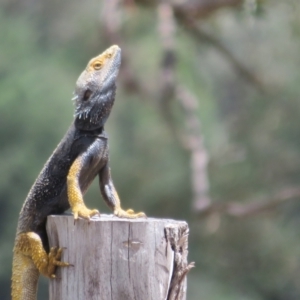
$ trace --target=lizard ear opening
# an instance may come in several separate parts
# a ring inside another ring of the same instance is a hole
[[[92,93],[92,91],[90,90],[86,90],[83,97],[83,101],[88,101]]]

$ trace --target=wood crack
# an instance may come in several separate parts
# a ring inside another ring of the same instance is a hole
[[[167,300],[181,300],[185,294],[185,287],[186,289],[185,281],[187,273],[195,266],[194,262],[188,263],[187,259],[188,253],[188,237],[189,231],[187,223],[182,223],[179,225],[170,224],[165,227],[165,234],[168,244],[174,252],[174,260],[173,271],[171,280],[168,292]]]

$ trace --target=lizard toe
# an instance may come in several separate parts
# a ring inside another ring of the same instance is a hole
[[[145,213],[142,212],[136,213],[133,211],[135,210],[129,209],[125,211],[123,209],[119,208],[120,209],[116,209],[114,212],[115,215],[121,218],[128,218],[132,219],[137,218],[144,218],[146,217]]]

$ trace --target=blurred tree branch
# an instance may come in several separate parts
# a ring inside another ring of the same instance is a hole
[[[215,48],[231,65],[239,76],[241,76],[245,81],[249,83],[261,93],[266,93],[266,90],[263,84],[259,79],[258,76],[248,69],[248,68],[238,61],[232,53],[217,39],[211,35],[202,30],[195,25],[190,27],[188,32],[202,42],[209,44]]]
[[[259,79],[258,76],[251,71],[245,66],[234,56],[232,52],[227,49],[219,40],[203,30],[198,26],[197,19],[206,17],[218,9],[228,6],[239,7],[243,1],[237,0],[228,1],[208,1],[208,3],[205,1],[200,1],[200,3],[192,3],[188,2],[184,4],[178,5],[174,5],[174,13],[179,24],[180,24],[186,29],[187,33],[194,37],[194,38],[200,42],[209,44],[213,47],[229,62],[236,72],[239,75],[252,85],[259,91],[264,94],[265,88],[263,84]]]
[[[248,203],[234,202],[218,203],[214,203],[198,212],[198,215],[202,217],[211,215],[215,213],[224,214],[234,217],[241,218],[251,217],[259,215],[265,213],[272,212],[280,206],[290,201],[294,200],[299,199],[300,195],[300,188],[285,188],[270,198],[259,201],[252,201]]]
[[[239,75],[252,85],[259,91],[262,93],[266,92],[266,89],[261,81],[256,74],[251,71],[236,58],[231,51],[226,48],[219,40],[201,29],[200,28],[197,22],[209,16],[220,9],[228,7],[233,8],[239,8],[243,5],[244,1],[240,0],[204,0],[196,1],[192,0],[180,1],[173,0],[157,1],[152,1],[134,0],[138,4],[149,4],[158,6],[158,14],[161,10],[159,7],[168,5],[173,12],[175,19],[172,21],[175,25],[171,25],[176,27],[176,23],[184,27],[188,33],[199,41],[210,45],[216,49],[232,66],[237,73]],[[118,6],[122,5],[129,7],[134,6],[134,2],[126,0],[114,0],[110,1],[105,1],[105,7],[103,14],[104,22],[106,25],[106,35],[110,41],[119,42],[120,45],[122,40],[120,37],[119,30],[117,25],[118,16],[116,12]],[[137,92],[146,90],[132,73],[128,64],[128,56],[123,54],[124,67],[123,65],[125,85],[128,89],[128,91]],[[166,19],[165,23],[168,22],[168,16],[165,14]],[[170,54],[168,54],[169,59],[172,59]]]
[[[208,44],[216,49],[232,66],[237,73],[261,93],[265,92],[265,87],[255,74],[242,64],[235,57],[219,40],[199,27],[198,21],[225,7],[238,8],[243,4],[243,0],[215,0],[185,1],[181,2],[168,0],[163,1],[123,0],[105,0],[103,8],[102,19],[105,36],[110,43],[117,43],[123,48],[122,59],[121,79],[127,92],[134,93],[152,98],[157,98],[161,112],[173,135],[182,147],[189,152],[191,164],[191,178],[193,193],[193,207],[201,216],[217,212],[237,217],[251,216],[269,210],[290,199],[292,194],[300,192],[294,190],[278,195],[277,200],[258,203],[243,204],[232,202],[222,204],[212,203],[209,194],[209,184],[207,166],[209,156],[204,145],[200,122],[197,112],[198,106],[198,101],[191,91],[177,81],[176,74],[177,57],[175,47],[175,34],[177,25],[183,26],[190,35],[197,40]],[[159,83],[158,91],[150,91],[133,71],[130,65],[130,56],[122,45],[125,44],[121,34],[122,6],[132,9],[137,4],[156,6],[158,19],[158,33],[160,37],[160,45],[162,49],[162,58],[160,66]],[[180,107],[184,122],[184,130],[173,115],[174,102],[175,98]]]
[[[104,31],[105,38],[112,44],[118,44],[122,49],[122,62],[120,76],[122,81],[125,88],[128,93],[134,93],[146,95],[150,93],[146,87],[135,75],[130,65],[130,56],[126,49],[126,47],[122,47],[124,44],[121,33],[120,34],[121,26],[121,5],[124,4],[122,0],[105,0],[103,3],[103,7],[102,14],[101,18],[103,27],[101,27]]]
[[[182,146],[190,152],[190,162],[192,186],[194,196],[193,199],[193,207],[197,212],[211,205],[211,200],[209,196],[209,180],[207,167],[209,159],[209,156],[204,143],[204,138],[201,131],[201,125],[197,115],[198,107],[198,102],[196,97],[185,87],[178,85],[176,91],[176,95],[183,112],[185,120],[186,128],[185,132],[182,136]]]
[[[206,207],[210,204],[209,191],[209,183],[207,170],[208,156],[204,143],[199,119],[197,115],[198,101],[194,95],[185,87],[176,80],[175,72],[176,70],[176,58],[175,41],[176,23],[174,19],[173,8],[167,1],[162,1],[158,6],[159,32],[161,43],[163,50],[163,58],[161,66],[159,101],[161,105],[161,110],[174,135],[185,150],[189,151],[190,159],[191,176],[193,195],[193,205],[196,210]],[[180,132],[176,125],[176,122],[172,114],[172,109],[171,105],[176,98],[180,106],[185,125],[185,130]]]

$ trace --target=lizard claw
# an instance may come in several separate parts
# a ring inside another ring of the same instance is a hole
[[[116,209],[115,208],[114,215],[116,215],[117,217],[124,218],[128,218],[132,219],[139,218],[146,218],[146,214],[142,212],[135,213],[134,210],[130,209],[126,210],[126,211],[120,208]]]
[[[74,225],[75,223],[75,222],[78,218],[79,217],[89,220],[92,216],[99,215],[100,217],[100,212],[96,209],[91,210],[87,208],[86,207],[81,205],[81,206],[74,207],[72,211],[73,211],[74,219]]]
[[[48,255],[48,263],[47,272],[49,277],[53,279],[56,278],[55,271],[56,267],[66,267],[70,266],[70,264],[66,262],[62,262],[61,259],[63,248],[53,247],[52,247]]]

